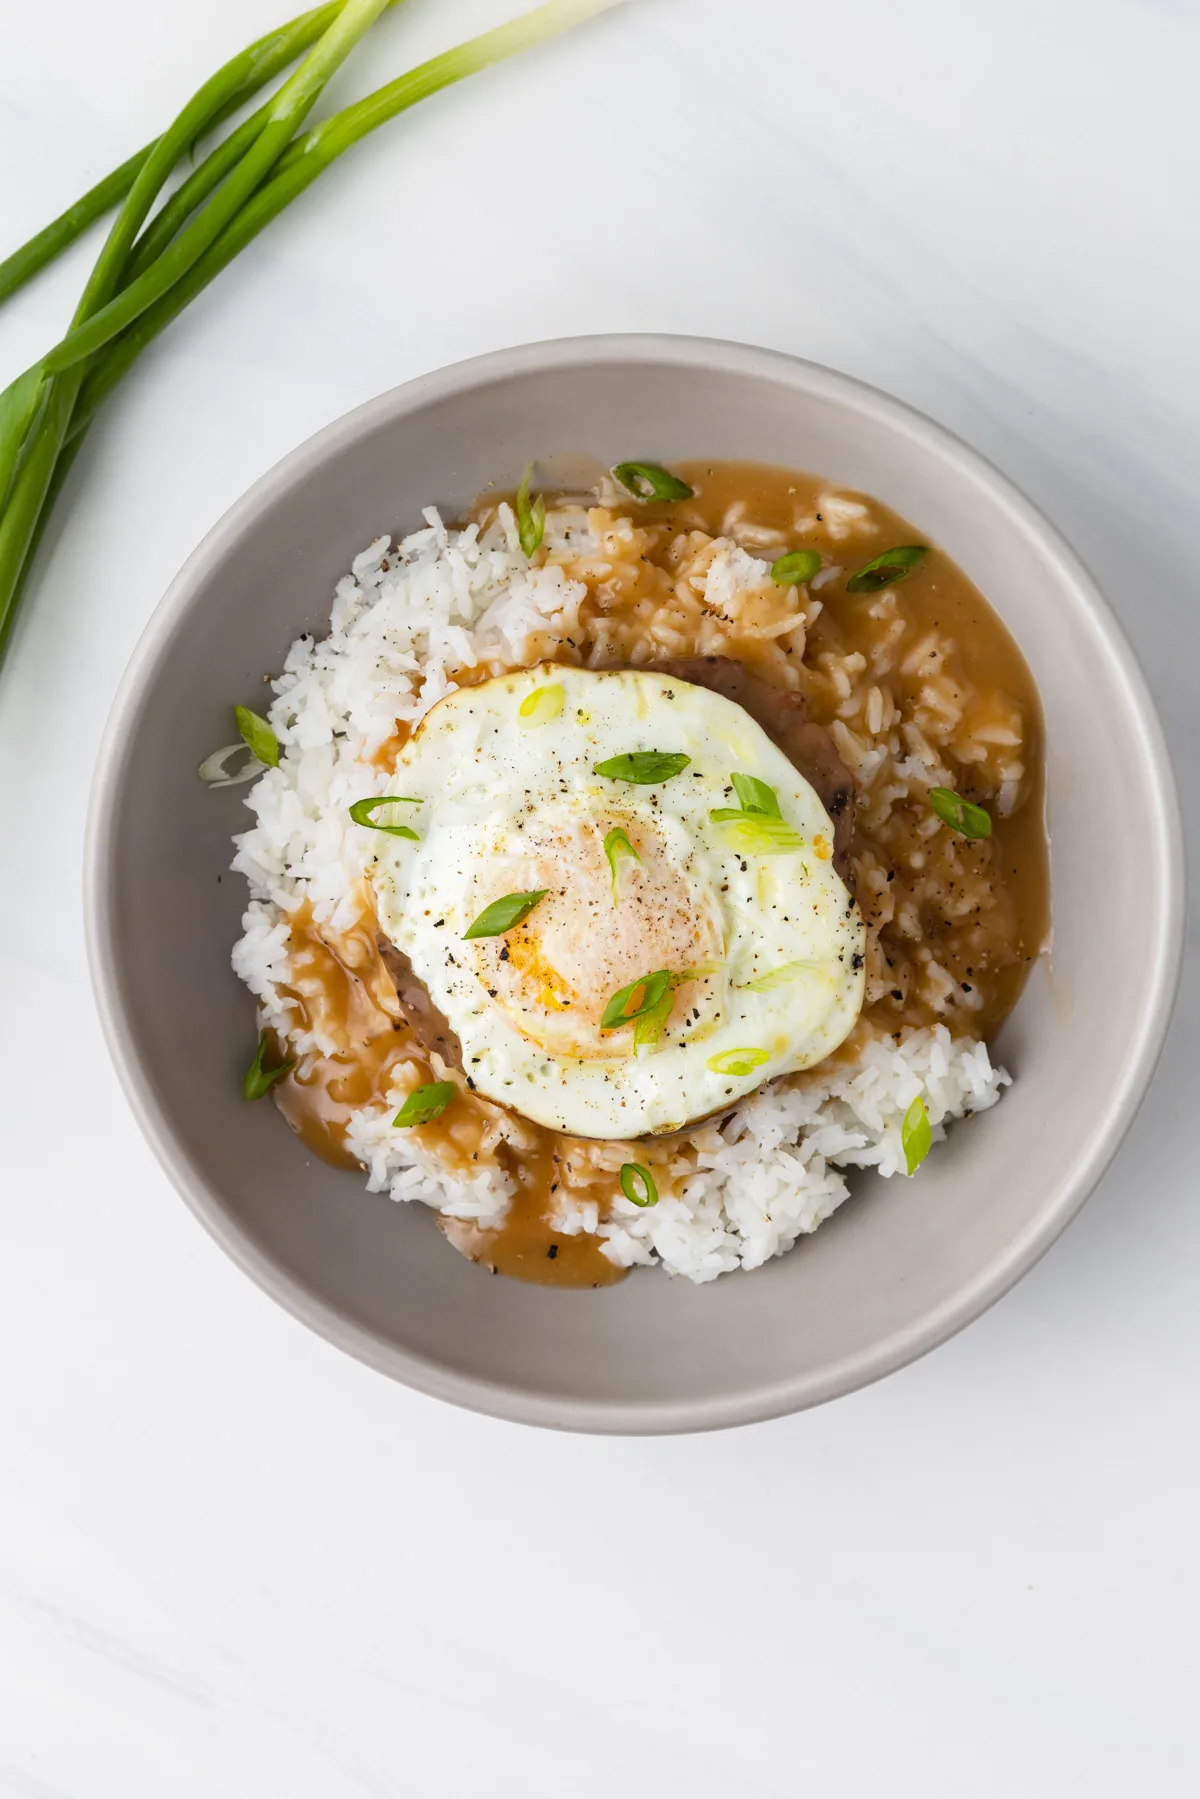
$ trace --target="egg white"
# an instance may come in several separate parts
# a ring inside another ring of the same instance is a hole
[[[669,1131],[732,1105],[764,1081],[820,1062],[849,1034],[863,1003],[864,924],[830,858],[834,826],[813,788],[743,709],[722,696],[651,670],[599,672],[548,664],[454,691],[433,707],[402,750],[387,790],[422,802],[402,809],[420,841],[380,835],[372,876],[381,928],[406,955],[462,1042],[466,1075],[479,1092],[544,1125],[580,1136],[612,1139]],[[599,1033],[599,983],[623,966],[629,980],[660,966],[692,974],[668,1028],[655,1047],[634,1050],[632,1027]],[[774,789],[782,814],[804,840],[799,852],[761,857],[740,851],[708,813],[737,804],[731,771],[754,775]],[[652,787],[615,782],[594,774],[595,764],[639,748],[681,752],[691,759],[683,772]],[[511,935],[464,942],[464,933],[491,898],[548,885],[548,898]],[[617,824],[643,847],[643,863],[622,865],[614,904],[610,881],[597,879],[598,839]],[[549,684],[563,691],[558,715],[535,725],[520,717],[522,701]],[[716,1073],[708,1063],[726,1051],[765,1050],[767,1059],[745,1074]],[[757,992],[746,983],[787,967],[793,977]]]

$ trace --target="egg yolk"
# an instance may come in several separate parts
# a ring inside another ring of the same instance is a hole
[[[516,888],[547,891],[521,925],[502,936],[472,942],[476,970],[490,997],[524,1036],[551,1054],[585,1059],[623,1057],[635,1053],[631,1027],[602,1031],[601,1019],[615,992],[664,969],[676,977],[671,986],[672,1008],[665,1028],[689,1041],[712,1030],[719,1020],[723,944],[717,906],[690,862],[686,846],[668,841],[667,821],[613,811],[598,815],[564,806],[537,813],[487,866],[487,883],[477,885],[480,907]],[[619,825],[639,858],[622,857],[614,874],[604,847],[606,834]]]

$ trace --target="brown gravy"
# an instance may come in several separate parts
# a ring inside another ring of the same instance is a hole
[[[722,653],[743,661],[763,679],[804,696],[809,720],[832,729],[847,711],[835,674],[836,660],[859,654],[868,669],[881,666],[880,701],[914,724],[936,717],[938,676],[966,695],[967,717],[1019,715],[1022,771],[1016,802],[1006,817],[994,808],[995,775],[940,752],[953,771],[955,791],[992,809],[993,836],[977,843],[943,830],[930,841],[920,833],[928,814],[902,802],[875,826],[870,804],[857,812],[850,852],[859,904],[877,933],[881,963],[859,1029],[890,1032],[937,1022],[990,1039],[1011,1010],[1049,931],[1048,860],[1043,819],[1041,716],[1036,690],[1019,650],[985,599],[936,546],[905,581],[874,596],[846,594],[845,579],[883,549],[924,539],[886,506],[865,500],[877,531],[868,540],[837,535],[838,520],[820,517],[820,500],[830,485],[819,478],[754,463],[699,462],[673,466],[696,490],[693,499],[672,505],[622,507],[642,526],[658,527],[653,545],[619,594],[597,589],[582,615],[627,618],[633,642],[654,613],[678,560],[681,533],[722,535],[736,514],[777,538],[748,550],[769,560],[793,547],[817,548],[844,573],[810,593],[820,603],[799,656],[782,639],[732,630]],[[342,1168],[359,1166],[345,1143],[350,1113],[368,1103],[384,1104],[401,1063],[413,1066],[411,1084],[440,1077],[401,1008],[377,944],[369,892],[363,889],[360,922],[333,946],[304,907],[294,917],[292,935],[298,973],[294,995],[304,1025],[316,1022],[339,1047],[331,1056],[305,1058],[272,1092],[290,1124],[314,1153]],[[664,1141],[613,1148],[611,1171],[581,1161],[577,1141],[511,1116],[477,1094],[462,1093],[441,1117],[416,1133],[453,1174],[486,1153],[506,1166],[517,1188],[509,1216],[497,1231],[439,1216],[441,1229],[460,1252],[498,1272],[565,1287],[601,1286],[623,1278],[592,1235],[563,1235],[547,1222],[559,1182],[605,1207],[621,1159],[636,1159],[666,1177],[672,1153]],[[921,986],[922,955],[955,989],[935,1004]],[[374,760],[389,768],[408,735],[400,725]],[[900,664],[886,655],[888,634],[900,634]],[[463,670],[460,685],[486,679],[493,670]],[[919,655],[928,636],[932,656]]]

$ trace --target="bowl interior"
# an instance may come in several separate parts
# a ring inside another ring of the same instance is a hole
[[[603,340],[506,353],[399,390],[339,422],[276,469],[219,525],[185,569],[148,631],[118,701],[96,790],[90,864],[93,968],[126,1088],[179,1187],[231,1253],[277,1297],[348,1350],[432,1392],[522,1420],[605,1429],[686,1428],[764,1416],[833,1395],[911,1358],[979,1311],[1033,1261],[1081,1201],[1128,1124],[1154,1062],[1172,986],[1178,886],[1172,800],[1153,717],[1118,633],[1072,558],[1027,505],[971,454],[926,421],[841,376],[761,352],[686,342]],[[228,870],[231,834],[246,822],[238,791],[208,793],[195,778],[197,763],[228,736],[232,702],[253,703],[299,631],[325,632],[333,583],[376,535],[413,528],[430,502],[453,514],[489,482],[515,483],[530,457],[583,452],[602,458],[743,457],[809,469],[878,496],[943,545],[990,599],[1020,643],[1042,695],[1047,731],[1055,949],[1035,974],[998,1047],[1017,1080],[998,1108],[958,1128],[912,1182],[865,1177],[836,1217],[782,1260],[701,1288],[646,1271],[602,1292],[563,1293],[490,1278],[445,1246],[429,1213],[366,1193],[361,1179],[312,1161],[270,1105],[245,1105],[239,1087],[254,1032],[251,1001],[228,967],[246,889]]]

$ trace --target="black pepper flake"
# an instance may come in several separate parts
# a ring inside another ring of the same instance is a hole
[[[852,959],[852,968],[857,971],[863,967],[865,958],[862,954],[856,952]]]
[[[558,1247],[555,1243],[548,1247],[547,1254],[548,1258],[552,1260],[556,1258],[558,1253]]]

